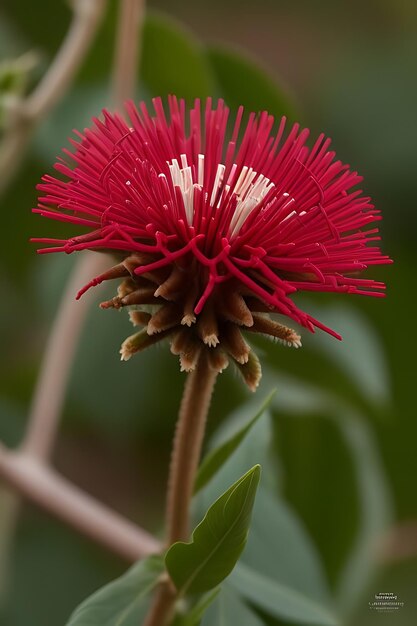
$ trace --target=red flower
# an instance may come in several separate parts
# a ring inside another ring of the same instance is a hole
[[[160,285],[153,296],[179,303],[174,291],[182,292],[180,323],[190,325],[206,310],[236,291],[249,311],[270,311],[285,315],[312,331],[317,327],[340,337],[297,306],[290,296],[297,291],[327,291],[383,296],[384,284],[358,275],[369,266],[391,262],[374,243],[379,240],[377,228],[368,225],[380,219],[379,213],[360,190],[352,190],[363,179],[339,161],[329,148],[330,140],[320,135],[311,149],[305,146],[310,131],[295,124],[285,136],[286,119],[282,118],[276,135],[271,134],[275,119],[266,112],[256,115],[251,113],[245,128],[241,128],[243,108],[238,109],[230,139],[226,139],[230,111],[220,99],[214,109],[209,97],[202,112],[199,100],[187,115],[184,101],[170,96],[168,120],[160,98],[154,100],[155,116],[151,116],[143,102],[138,109],[130,102],[125,106],[131,122],[127,124],[121,116],[104,111],[102,121],[95,118],[93,127],[78,134],[79,142],[72,140],[74,151],[63,150],[76,164],[72,167],[60,159],[55,167],[65,180],[45,174],[38,188],[43,194],[35,211],[44,216],[86,227],[87,233],[67,240],[45,239],[36,240],[53,246],[42,249],[41,253],[58,251],[71,252],[84,249],[116,251],[125,257],[124,265],[92,280],[80,293],[108,278],[129,274],[134,281],[142,277]],[[250,329],[250,314],[234,321]],[[214,346],[218,340],[215,331],[207,344]],[[172,285],[166,285],[169,274]]]

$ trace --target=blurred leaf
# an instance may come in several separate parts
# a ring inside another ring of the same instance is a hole
[[[303,521],[313,542],[319,550],[329,582],[334,586],[352,546],[359,526],[359,510],[353,461],[337,425],[331,420],[324,418],[324,411],[288,414],[285,409],[277,408],[275,444],[283,466],[283,478],[282,491],[285,498]],[[326,415],[335,408],[329,403],[326,409]],[[303,394],[304,385],[300,383],[300,395]],[[349,507],[349,515],[346,514],[347,502]]]
[[[143,30],[143,43],[140,76],[152,96],[165,96],[172,94],[186,99],[189,103],[198,97],[203,98],[213,94],[213,83],[210,66],[199,43],[190,32],[179,23],[167,16],[157,13],[148,13]]]
[[[165,560],[168,571],[180,594],[202,592],[212,589],[228,576],[234,567],[246,543],[255,496],[260,477],[260,466],[256,465],[227,490],[208,510],[205,517],[195,529],[192,536],[192,542],[188,543],[179,542],[170,547],[166,555]]]
[[[127,573],[99,590],[81,604],[74,612],[68,622],[67,626],[116,626],[138,626],[145,617],[149,595],[157,583],[159,577],[164,570],[162,557],[152,556],[135,564]]]
[[[303,415],[309,415],[317,413],[328,412],[329,408],[333,406],[335,397],[330,398],[327,392],[315,385],[299,379],[282,372],[277,372],[269,368],[265,368],[263,376],[264,382],[271,384],[279,379],[280,387],[279,398],[273,398],[272,404],[272,408],[279,414],[287,413],[298,416]]]
[[[269,362],[264,365],[264,381],[275,385],[279,377],[280,398],[273,403],[276,417],[275,447],[283,463],[285,476],[284,491],[286,497],[304,521],[321,554],[331,586],[337,584],[347,560],[361,532],[363,517],[361,498],[355,458],[336,417],[352,407],[359,407],[364,424],[377,403],[377,386],[381,385],[380,396],[386,399],[390,385],[385,365],[386,361],[372,327],[367,334],[368,325],[355,310],[345,315],[344,310],[331,306],[320,309],[318,315],[312,308],[312,313],[332,326],[343,330],[346,320],[347,340],[339,343],[325,336],[306,338],[305,344],[315,350],[305,349],[303,362],[299,363],[299,355],[289,354],[286,360],[286,372],[281,371],[276,348],[268,353]],[[373,380],[373,373],[361,374],[363,364],[354,372],[355,364],[360,361],[367,363],[369,369],[375,368],[383,383]],[[372,569],[358,567],[358,574],[351,580],[363,584]],[[366,378],[369,374],[371,393],[365,391]],[[370,354],[362,354],[361,337],[363,338],[363,347],[368,346]],[[326,516],[319,503],[326,500]],[[349,502],[349,516],[344,510]],[[342,323],[336,318],[339,310]],[[385,482],[384,476],[380,473],[380,479]],[[359,383],[359,375],[365,380]],[[330,310],[330,319],[325,317]],[[361,551],[363,557],[369,553]],[[369,538],[368,547],[373,542]]]
[[[38,61],[36,54],[32,51],[17,57],[0,61],[0,97],[8,94],[21,95],[27,85],[29,72],[35,67]]]
[[[19,517],[13,549],[13,558],[9,572],[9,592],[6,605],[0,611],[0,624],[18,626],[52,626],[65,624],[70,614],[82,599],[118,575],[125,568],[125,564],[94,545],[88,540],[50,517],[38,512],[32,507],[25,507],[25,515]]]
[[[369,580],[375,568],[374,540],[388,525],[391,518],[391,500],[382,463],[379,456],[378,448],[373,435],[364,417],[340,402],[338,398],[329,393],[314,394],[314,389],[310,389],[303,383],[299,383],[298,392],[296,381],[292,381],[293,389],[291,394],[291,385],[285,382],[279,400],[275,402],[277,409],[289,411],[292,405],[294,416],[292,422],[295,426],[298,420],[293,420],[299,415],[307,416],[309,406],[312,415],[321,415],[324,420],[329,420],[338,430],[350,457],[358,507],[358,523],[349,555],[338,578],[337,593],[338,604],[343,611],[347,612],[354,606],[362,590]],[[325,464],[325,470],[331,491],[340,490],[340,483],[332,484],[327,468],[333,464],[328,459]],[[330,517],[329,526],[325,525],[323,541],[329,543],[329,531],[338,522]],[[297,451],[290,447],[289,453],[297,459]],[[303,473],[302,490],[306,492],[306,479]],[[315,467],[313,458],[307,461],[311,468]],[[326,452],[323,446],[319,449],[321,458]],[[341,494],[342,502],[346,502],[346,491]],[[284,447],[288,452],[289,442],[284,441]],[[313,421],[319,425],[322,419]],[[345,511],[340,511],[342,517],[345,517]],[[300,412],[300,401],[304,403]],[[339,466],[343,458],[339,455]],[[323,528],[323,520],[320,514],[321,525]],[[353,502],[350,517],[353,515]],[[281,426],[281,438],[284,433]],[[303,437],[307,437],[306,429]]]
[[[201,626],[262,626],[263,623],[257,615],[250,609],[233,589],[228,585],[224,585],[217,599],[209,609],[203,619]]]
[[[216,599],[220,591],[220,586],[212,591],[206,594],[184,615],[177,615],[172,626],[199,626],[200,623],[204,614],[209,607]]]
[[[242,104],[247,111],[266,111],[278,118],[284,115],[294,118],[294,108],[289,96],[281,86],[252,58],[243,51],[237,51],[226,47],[214,46],[207,49],[207,57],[220,87],[222,95],[231,108],[236,109]]]
[[[23,41],[22,34],[16,24],[9,17],[5,15],[4,11],[0,8],[0,58],[4,59],[16,57],[24,50],[29,48],[28,43]]]
[[[111,80],[111,73],[113,68],[114,56],[114,49],[116,38],[118,13],[120,2],[112,0],[105,5],[107,5],[97,33],[77,75],[76,80],[76,85],[89,86],[93,88],[98,84],[108,85]],[[96,113],[97,115],[102,106],[108,105],[107,101],[102,103],[101,107]]]
[[[357,407],[362,412],[377,417],[388,406],[374,395],[366,393],[364,381],[358,382],[361,366],[357,366],[357,373],[352,373],[357,364],[362,358],[362,353],[360,339],[362,332],[366,332],[366,325],[361,325],[362,317],[358,315],[358,331],[356,327],[356,317],[352,316],[353,320],[347,323],[348,339],[340,342],[324,333],[313,335],[306,332],[303,336],[302,359],[298,350],[286,350],[284,359],[282,353],[283,348],[266,339],[257,337],[253,339],[257,352],[262,360],[263,378],[271,384],[277,385],[277,380],[291,378],[291,403],[296,403],[290,408],[291,412],[295,411],[295,406],[299,406],[301,411],[313,412],[307,404],[310,398],[317,404],[328,405],[328,390],[331,390],[333,396],[345,404]],[[310,302],[302,301],[298,297],[297,303],[317,317],[326,323],[326,310],[333,307],[318,307]],[[329,324],[344,334],[344,326],[335,318]],[[279,388],[285,393],[280,399],[286,404],[285,383],[279,382]],[[377,367],[378,371],[386,371],[385,358]],[[386,389],[380,396],[385,399],[388,395]],[[304,389],[307,388],[309,399],[305,397]],[[301,390],[300,397],[297,401],[298,390]],[[375,380],[372,373],[369,378]],[[328,346],[332,342],[337,345]]]
[[[36,66],[37,62],[36,54],[32,52],[28,52],[20,57],[2,60],[0,60],[0,132],[8,128],[11,119],[13,119],[13,113],[25,91],[28,83],[31,70]]]
[[[287,586],[278,583],[245,565],[239,562],[228,582],[235,590],[256,606],[275,617],[288,619],[303,624],[314,624],[318,626],[335,626],[339,623],[336,617],[325,607],[299,592]]]
[[[386,357],[374,327],[366,317],[356,308],[345,305],[329,306],[319,309],[310,305],[309,310],[327,325],[333,328],[340,329],[343,335],[343,342],[339,342],[327,335],[323,335],[320,342],[316,342],[316,349],[323,351],[336,364],[340,366],[342,370],[358,388],[365,398],[372,403],[381,406],[386,405],[390,399],[390,381]]]
[[[403,559],[385,564],[383,568],[379,570],[377,577],[364,595],[351,618],[346,623],[350,626],[381,626],[383,621],[388,626],[415,626],[415,617],[417,613],[417,558],[410,554],[410,558]],[[375,592],[379,593],[389,591],[395,593],[399,601],[404,603],[403,607],[383,617],[379,611],[375,610],[370,611],[368,603],[375,600]],[[408,544],[411,548],[412,543]]]
[[[68,6],[66,2],[56,2],[56,0],[44,0],[36,5],[30,2],[16,2],[12,0],[2,0],[1,7],[12,24],[18,30],[19,36],[24,36],[30,46],[35,46],[50,53],[54,53],[62,39],[70,20],[71,15]]]
[[[415,20],[410,20],[411,29],[403,31],[401,38],[383,36],[372,44],[360,42],[350,47],[346,54],[339,58],[335,67],[330,69],[331,81],[323,74],[320,84],[316,83],[312,99],[311,113],[314,117],[320,109],[318,124],[325,125],[327,132],[337,140],[337,146],[343,147],[343,158],[357,167],[364,176],[366,188],[373,196],[379,209],[383,211],[387,251],[399,240],[413,246],[417,220],[411,199],[415,197],[415,173],[414,160],[417,129],[415,122],[415,113],[417,105],[417,82],[409,79],[414,73],[417,61],[417,49],[415,43]],[[393,272],[385,268],[382,279],[393,278],[398,272],[398,264]],[[379,302],[374,313],[375,317],[382,315],[383,303]],[[390,125],[386,123],[394,110],[395,114]],[[381,149],[381,141],[391,149]]]
[[[109,103],[108,90],[104,82],[99,84],[74,86],[69,94],[46,117],[36,131],[34,142],[34,148],[37,154],[48,164],[47,168],[50,172],[57,157],[62,155],[62,148],[71,148],[68,139],[73,136],[73,129],[81,130],[92,125],[92,116],[100,116],[102,109]]]
[[[43,167],[33,156],[24,163],[19,175],[11,186],[7,188],[1,199],[2,228],[9,234],[3,239],[0,251],[0,265],[5,268],[9,275],[10,287],[8,297],[15,299],[22,297],[22,303],[33,295],[30,290],[31,285],[22,280],[22,276],[32,265],[35,254],[33,245],[29,245],[29,239],[33,232],[34,217],[30,210],[35,203],[36,194],[35,187],[39,181]],[[57,229],[53,232],[56,236]]]
[[[5,445],[11,448],[17,447],[21,442],[25,430],[26,422],[26,417],[24,408],[18,405],[15,400],[10,400],[2,395],[0,397],[0,442]]]
[[[272,492],[261,486],[258,491],[256,504],[251,525],[251,530],[247,546],[241,560],[245,564],[274,581],[289,587],[318,602],[329,605],[331,598],[324,572],[320,560],[320,556],[299,519],[291,510],[285,502],[277,497]]]
[[[360,524],[353,549],[339,579],[337,590],[337,598],[339,606],[346,612],[350,611],[359,599],[364,588],[369,581],[375,570],[376,549],[375,541],[388,526],[392,518],[391,498],[387,486],[385,474],[374,435],[362,417],[348,411],[341,411],[337,417],[337,422],[351,453],[354,463],[360,509]]]
[[[274,389],[264,401],[254,417],[236,433],[218,447],[207,454],[199,468],[196,479],[194,492],[196,493],[208,483],[213,476],[239,446],[254,425],[268,407],[276,391]]]

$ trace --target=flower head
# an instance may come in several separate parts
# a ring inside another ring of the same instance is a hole
[[[192,370],[202,349],[207,351],[212,366],[221,371],[231,358],[240,368],[247,383],[254,389],[260,377],[260,366],[240,330],[264,333],[295,347],[301,346],[299,334],[271,318],[270,313],[282,314],[313,332],[316,327],[341,337],[295,305],[291,297],[296,291],[327,291],[383,296],[384,284],[359,275],[369,266],[391,262],[374,243],[380,238],[371,223],[380,219],[379,213],[357,187],[362,178],[339,161],[329,147],[331,141],[321,134],[311,148],[306,146],[309,131],[295,124],[285,133],[286,120],[282,117],[276,134],[272,134],[274,118],[266,112],[250,114],[244,129],[241,124],[244,109],[240,107],[234,120],[229,120],[229,110],[220,99],[215,107],[209,97],[203,110],[198,100],[187,115],[184,101],[170,97],[168,118],[160,98],[154,100],[155,115],[151,115],[143,102],[138,110],[131,101],[125,107],[131,122],[103,110],[103,118],[72,140],[74,151],[63,150],[74,164],[70,166],[61,158],[54,167],[64,178],[45,175],[37,188],[42,192],[36,213],[84,227],[87,232],[69,239],[36,239],[49,246],[39,252],[74,251],[87,249],[117,253],[120,262],[85,286],[78,295],[105,280],[123,278],[116,297],[100,306],[104,308],[129,306],[132,322],[146,328],[123,342],[122,359],[169,335],[173,352],[180,355],[183,370]],[[231,126],[230,138],[226,139],[229,122]]]

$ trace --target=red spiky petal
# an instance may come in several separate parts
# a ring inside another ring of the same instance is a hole
[[[296,306],[289,296],[297,291],[327,291],[382,296],[385,284],[359,276],[368,266],[391,262],[375,244],[378,230],[368,226],[381,218],[368,198],[355,188],[362,178],[335,158],[335,153],[329,150],[330,141],[321,134],[311,149],[306,146],[309,131],[294,124],[285,138],[285,118],[281,119],[277,134],[272,136],[274,118],[267,113],[251,114],[238,142],[243,109],[239,108],[230,140],[225,139],[229,110],[220,99],[214,107],[209,97],[203,111],[199,100],[189,112],[187,125],[184,101],[171,96],[168,101],[170,117],[166,117],[161,99],[153,100],[155,115],[151,115],[143,102],[137,109],[132,101],[126,104],[129,124],[119,115],[103,110],[103,119],[94,119],[94,125],[71,140],[73,151],[63,150],[73,163],[72,168],[61,159],[54,166],[63,178],[45,175],[38,187],[42,194],[36,212],[46,217],[86,227],[89,232],[67,240],[39,239],[35,241],[51,245],[38,252],[72,251],[85,249],[119,251],[126,255],[144,253],[150,261],[133,270],[139,275],[177,263],[186,266],[195,258],[201,273],[200,288],[193,311],[200,314],[217,285],[232,278],[273,309],[313,331],[315,326],[340,337]],[[87,288],[105,279],[104,275],[91,280]]]

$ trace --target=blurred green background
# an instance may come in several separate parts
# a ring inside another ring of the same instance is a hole
[[[383,623],[398,626],[417,623],[417,540],[415,368],[416,338],[408,318],[413,309],[416,268],[415,164],[417,92],[417,3],[404,0],[368,0],[344,2],[296,0],[223,1],[170,3],[166,0],[152,0],[148,7],[164,13],[151,16],[145,26],[143,59],[138,97],[147,98],[173,91],[185,97],[223,94],[229,103],[287,113],[312,129],[313,136],[322,131],[331,136],[339,157],[365,176],[364,188],[383,212],[383,247],[396,263],[372,273],[389,284],[386,300],[323,295],[300,300],[345,336],[342,345],[322,334],[305,337],[303,351],[292,351],[260,341],[267,373],[257,402],[274,386],[279,389],[273,406],[274,449],[279,462],[279,491],[300,518],[322,558],[332,589],[348,602],[350,592],[355,596],[350,620],[356,626]],[[118,355],[119,344],[130,331],[128,316],[92,309],[76,360],[54,458],[55,465],[65,476],[149,529],[160,527],[170,442],[183,381],[176,359],[163,350],[154,350],[121,365]],[[36,132],[17,176],[1,200],[0,288],[3,295],[0,311],[0,438],[12,446],[20,441],[47,333],[74,259],[66,256],[38,257],[28,238],[57,233],[57,227],[29,213],[36,202],[35,185],[48,170],[74,127],[81,128],[109,102],[108,87],[114,31],[114,0],[98,39],[69,94]],[[1,593],[0,623],[6,626],[59,626],[81,599],[122,572],[126,565],[25,503],[14,526],[6,491],[0,499]],[[65,33],[71,13],[63,1],[3,0],[0,10],[0,58],[5,61],[34,49],[39,61],[28,77],[29,87],[42,75]],[[356,595],[343,584],[347,559],[353,548],[364,557],[376,534],[381,545],[378,564],[371,576],[364,575],[362,592]],[[209,432],[248,397],[238,379],[227,370],[217,385]],[[379,591],[394,591],[406,605],[400,612],[382,616],[369,610],[368,604]],[[242,67],[225,47],[250,54],[259,60]],[[106,289],[99,289],[96,300],[106,299]],[[255,69],[258,61],[270,78]],[[165,14],[183,23],[176,27]]]

